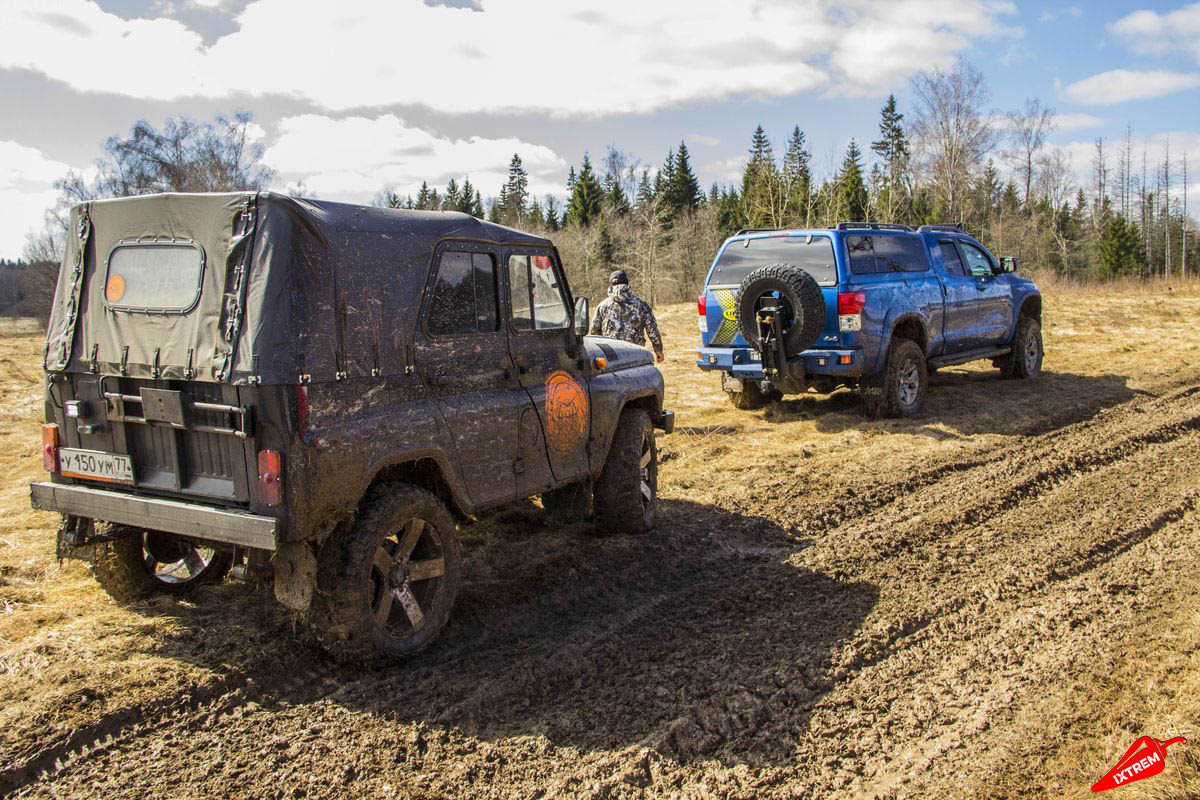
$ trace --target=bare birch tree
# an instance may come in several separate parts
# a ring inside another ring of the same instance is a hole
[[[1045,144],[1046,136],[1056,128],[1055,111],[1043,105],[1038,98],[1027,98],[1023,109],[1006,113],[1006,117],[1010,128],[1009,135],[1013,142],[1013,147],[1009,152],[1010,158],[1015,164],[1024,184],[1024,204],[1028,207],[1031,201],[1031,194],[1035,177],[1035,167],[1038,155]]]

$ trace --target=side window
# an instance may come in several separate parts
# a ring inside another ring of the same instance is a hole
[[[513,327],[518,330],[541,330],[567,328],[570,323],[570,315],[551,258],[544,255],[511,255],[508,262],[508,268]]]
[[[947,271],[950,275],[965,276],[965,271],[957,249],[953,241],[943,240],[938,243],[939,251]]]
[[[490,254],[455,251],[443,251],[440,256],[432,292],[426,328],[434,336],[493,331],[498,330],[497,297],[494,263]]]
[[[976,277],[993,275],[993,270],[991,260],[978,248],[965,242],[959,242],[966,264],[968,270],[971,275]]]
[[[849,253],[851,270],[852,274],[874,274],[876,270],[876,262],[872,239],[870,236],[848,236],[845,241]]]
[[[909,235],[883,235],[872,238],[877,272],[926,272],[929,266],[924,246],[920,238]]]

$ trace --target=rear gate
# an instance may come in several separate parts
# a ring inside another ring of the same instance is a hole
[[[242,394],[252,392],[252,388],[194,381],[156,380],[84,375],[63,383],[63,404],[74,399],[84,403],[82,416],[76,420],[59,411],[63,421],[62,446],[126,455],[132,459],[134,487],[159,493],[188,497],[201,497],[244,506],[250,503],[251,466],[255,464],[252,411]]]
[[[701,332],[703,347],[716,347],[744,348],[748,346],[737,327],[736,314],[736,303],[740,287],[710,286],[705,289],[702,306],[704,311]],[[836,348],[841,346],[838,324],[837,307],[838,288],[834,286],[821,286],[822,294],[825,301],[825,318],[821,333],[811,349]]]

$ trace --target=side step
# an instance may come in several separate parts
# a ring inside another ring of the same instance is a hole
[[[936,367],[943,367],[961,364],[976,360],[1000,357],[1011,353],[1011,347],[1002,347],[1000,348],[984,348],[956,354],[935,357],[928,360],[928,365]]]

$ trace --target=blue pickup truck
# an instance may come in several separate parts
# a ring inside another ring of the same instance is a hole
[[[841,223],[831,229],[744,230],[724,241],[709,271],[698,305],[702,345],[696,357],[699,369],[722,372],[723,387],[737,408],[754,408],[783,395],[848,386],[859,389],[870,416],[911,416],[920,409],[931,373],[938,368],[987,358],[1007,377],[1030,378],[1039,374],[1042,361],[1041,294],[1033,282],[1016,274],[1015,259],[997,259],[982,244],[956,226],[928,225],[919,228],[877,223]]]

